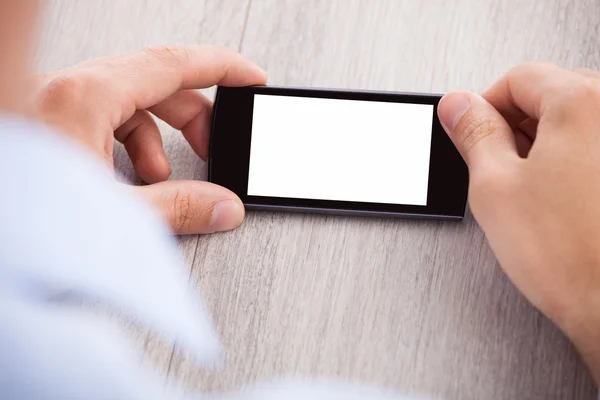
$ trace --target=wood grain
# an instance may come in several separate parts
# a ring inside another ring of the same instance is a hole
[[[180,245],[191,266],[191,275],[213,314],[228,351],[223,367],[213,371],[202,371],[181,353],[172,357],[170,345],[146,339],[151,356],[169,375],[169,380],[181,380],[193,391],[223,391],[259,380],[287,376],[325,376],[352,379],[413,393],[418,392],[450,399],[591,399],[596,395],[593,383],[566,338],[544,317],[531,307],[503,275],[479,228],[469,214],[463,223],[450,223],[252,213],[241,228],[231,233],[185,238]],[[40,59],[41,68],[58,68],[93,56],[131,50],[154,43],[215,43],[237,48],[268,70],[272,84],[437,92],[460,88],[482,91],[510,67],[527,60],[551,61],[566,67],[600,68],[599,42],[600,4],[594,0],[481,0],[343,0],[159,1],[51,1]],[[205,169],[177,134],[161,125],[177,178],[202,178]],[[130,178],[134,176],[122,152],[117,162]]]

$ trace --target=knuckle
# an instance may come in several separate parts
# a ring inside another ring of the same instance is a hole
[[[45,86],[39,94],[37,99],[38,103],[43,106],[62,105],[70,103],[75,103],[82,99],[89,90],[93,83],[93,79],[89,74],[83,73],[59,76],[53,79]]]
[[[579,124],[582,120],[582,116],[590,115],[595,115],[600,104],[600,82],[594,78],[582,76],[572,81],[569,85],[562,88],[562,90],[557,90],[548,98],[547,105],[547,109],[552,111],[547,118],[559,126],[563,124],[569,125],[575,123]]]
[[[547,62],[530,61],[518,65],[509,70],[508,75],[511,76],[519,76],[533,72],[547,69],[556,68],[555,64]]]
[[[171,45],[164,45],[162,46],[156,46],[144,48],[142,52],[150,57],[159,61],[159,62],[172,67],[178,67],[188,62],[190,58],[190,54],[189,49],[183,46]]]
[[[77,99],[81,93],[81,85],[78,80],[71,76],[63,76],[53,79],[44,87],[38,96],[37,100],[40,105],[51,105],[57,103],[64,103],[64,101],[71,99]]]
[[[224,46],[212,45],[201,46],[201,51],[217,56],[238,56],[239,54],[238,52],[230,48]]]
[[[194,199],[192,191],[184,189],[178,189],[173,196],[173,208],[170,220],[170,224],[176,232],[187,232],[192,230],[197,225],[201,225],[206,226],[209,222],[213,206],[198,204]]]
[[[591,70],[593,69],[585,68],[576,68],[572,70],[574,71],[573,72],[583,75],[590,75],[590,76],[597,73],[598,72]]]
[[[578,104],[583,105],[592,103],[597,105],[600,100],[600,87],[593,79],[585,77],[579,80],[576,84],[571,85],[569,89],[563,98],[564,101],[570,104]]]
[[[482,140],[491,135],[501,128],[499,124],[496,120],[477,115],[471,112],[467,112],[457,127],[457,131],[461,137],[462,144],[465,151],[468,152]]]
[[[187,191],[181,190],[177,190],[174,195],[173,204],[172,224],[173,228],[177,231],[181,231],[190,226],[191,222],[193,219],[191,201],[191,194]]]

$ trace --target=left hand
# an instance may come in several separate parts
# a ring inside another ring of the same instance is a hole
[[[36,112],[41,120],[84,144],[114,169],[113,154],[114,139],[124,144],[138,175],[150,185],[134,188],[159,208],[176,234],[206,233],[233,229],[242,223],[245,209],[238,197],[229,190],[207,182],[191,181],[166,181],[172,171],[164,151],[159,130],[151,113],[181,132],[197,155],[206,160],[208,153],[212,102],[195,90],[215,85],[234,86],[260,85],[266,83],[266,74],[260,68],[233,51],[223,48],[207,46],[170,46],[151,48],[135,53],[91,60],[69,68],[36,76],[40,89],[36,97]]]

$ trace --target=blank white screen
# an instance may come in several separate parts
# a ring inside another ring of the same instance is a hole
[[[260,196],[398,204],[417,205],[427,205],[429,167],[433,114],[433,105],[379,102],[265,95],[255,95],[254,102],[249,170],[248,195]]]

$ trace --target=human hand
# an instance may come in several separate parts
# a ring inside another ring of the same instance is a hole
[[[470,188],[469,199],[472,212],[484,231],[494,252],[507,275],[527,298],[559,326],[574,343],[590,367],[597,383],[600,381],[600,74],[589,70],[569,71],[547,64],[526,64],[512,70],[481,97],[469,92],[457,92],[446,95],[439,104],[439,115],[443,125],[468,165],[470,174]]]
[[[231,50],[208,46],[168,47],[148,48],[140,52],[91,60],[63,70],[39,75],[34,77],[40,88],[36,98],[36,111],[42,120],[82,143],[103,159],[109,167],[113,168],[113,145],[115,139],[123,143],[138,175],[150,185],[134,188],[158,207],[176,234],[205,233],[233,229],[243,221],[244,207],[238,197],[229,190],[207,182],[191,181],[166,181],[171,172],[162,144],[160,133],[151,113],[181,132],[197,155],[203,159],[207,158],[212,109],[212,102],[195,90],[215,85],[234,86],[260,85],[266,83],[266,74],[258,67]]]

